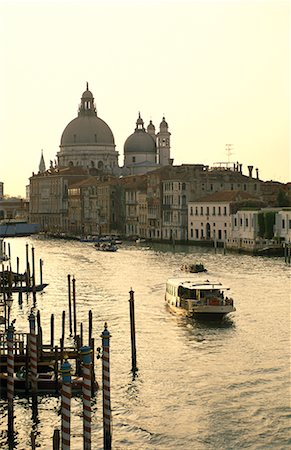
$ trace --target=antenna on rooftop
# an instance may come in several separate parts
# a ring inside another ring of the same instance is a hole
[[[233,148],[233,144],[225,144],[225,149],[227,156],[227,161],[229,164],[230,160],[230,156],[234,153],[232,152]]]

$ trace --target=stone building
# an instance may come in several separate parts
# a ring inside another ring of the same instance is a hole
[[[226,190],[224,191],[219,191],[188,203],[188,239],[190,242],[209,241],[225,242],[230,238],[232,227],[232,216],[237,210],[242,205],[262,206],[262,201],[258,198],[247,192],[235,190]]]
[[[68,190],[70,186],[78,181],[88,178],[88,171],[81,167],[69,167],[60,169],[51,166],[48,170],[43,173],[33,174],[30,178],[30,191],[29,214],[31,222],[40,224],[42,231],[59,232],[68,232]]]

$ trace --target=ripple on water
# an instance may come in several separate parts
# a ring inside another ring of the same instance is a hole
[[[44,295],[37,295],[37,305],[40,309],[44,339],[49,340],[50,314],[55,313],[55,338],[60,338],[62,310],[68,310],[67,274],[75,275],[76,282],[77,314],[78,329],[83,322],[84,339],[87,339],[88,309],[93,312],[95,346],[101,346],[100,336],[106,320],[111,334],[111,398],[113,421],[113,449],[209,450],[216,449],[287,449],[291,443],[289,437],[290,411],[289,407],[290,283],[289,270],[280,258],[256,258],[245,255],[214,253],[212,249],[179,246],[123,244],[115,254],[96,252],[92,244],[27,238],[10,240],[13,258],[19,256],[22,270],[25,260],[25,243],[34,244],[36,257],[44,260],[43,272],[45,281],[49,283]],[[230,286],[237,311],[221,324],[195,322],[172,313],[165,307],[164,291],[167,278],[181,274],[180,266],[188,262],[200,262],[208,269],[207,278],[217,279]],[[51,448],[53,429],[60,426],[60,399],[53,397],[40,398],[37,421],[33,418],[29,399],[16,398],[15,403],[17,450],[28,450],[30,431],[35,429],[39,448]],[[134,289],[135,304],[137,358],[138,372],[134,378],[131,370],[131,359],[128,290]],[[94,398],[92,428],[93,448],[98,450],[103,448],[102,425],[102,390]],[[82,449],[82,407],[81,398],[72,399],[72,449]],[[27,331],[27,316],[33,304],[30,295],[21,306],[15,301],[10,315],[17,318],[16,325],[18,330]],[[5,449],[7,428],[6,404],[3,398],[0,402],[0,445]],[[101,360],[95,360],[96,378],[101,381]]]

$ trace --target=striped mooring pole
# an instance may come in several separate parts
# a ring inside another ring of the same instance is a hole
[[[62,420],[61,425],[61,446],[62,450],[70,450],[70,430],[71,408],[71,364],[67,360],[67,356],[64,356],[65,359],[61,367],[60,371],[62,375],[61,403],[61,416]]]
[[[83,409],[83,450],[91,450],[91,392],[92,394],[91,386],[92,368],[91,370],[92,358],[92,349],[88,346],[84,346],[80,348],[80,355],[82,363],[83,384],[82,385]]]
[[[104,330],[101,335],[102,339],[102,375],[103,397],[103,444],[104,450],[111,450],[111,443],[112,439],[111,432],[111,414],[110,391],[110,348],[109,341],[111,336],[107,328],[107,323],[104,324]]]
[[[29,338],[30,354],[30,362],[31,382],[31,387],[32,393],[37,393],[37,340],[35,326],[35,316],[31,310],[31,312],[29,316],[30,334]]]
[[[8,348],[7,361],[7,388],[8,410],[8,434],[9,438],[13,437],[14,433],[14,410],[13,406],[14,390],[14,341],[13,343],[14,337],[14,329],[13,325],[9,325],[7,333],[7,344]]]

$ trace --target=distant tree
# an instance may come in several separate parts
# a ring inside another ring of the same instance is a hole
[[[274,236],[274,232],[275,216],[275,212],[273,211],[269,211],[264,214],[265,230],[264,237],[267,239],[272,239]]]
[[[264,213],[259,213],[258,216],[258,236],[263,238],[265,234],[265,226]]]
[[[276,204],[276,206],[285,207],[290,206],[290,201],[285,191],[284,191],[280,189],[277,195]]]

